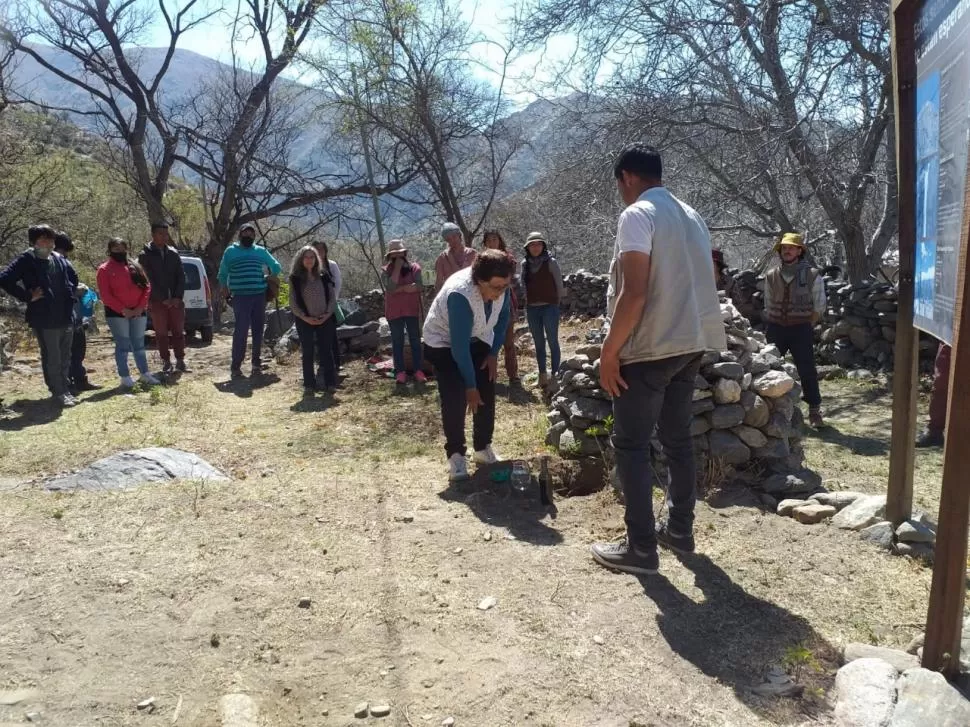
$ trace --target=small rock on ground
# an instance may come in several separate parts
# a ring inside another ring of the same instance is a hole
[[[852,504],[859,499],[864,496],[862,493],[849,491],[840,491],[838,492],[822,492],[811,495],[808,499],[813,500],[821,504],[835,506],[839,511]]]
[[[834,714],[837,727],[887,727],[895,705],[897,670],[890,664],[878,658],[864,658],[852,662],[842,667],[835,676],[835,694],[836,702]]]
[[[258,710],[254,701],[247,694],[226,694],[220,699],[219,708],[222,727],[258,727]]]
[[[797,507],[793,509],[792,515],[795,520],[804,524],[815,524],[835,515],[837,511],[834,506],[817,504],[811,504]]]
[[[790,499],[785,499],[778,503],[776,511],[777,514],[783,516],[791,516],[794,509],[807,504],[807,500],[788,498]]]
[[[932,529],[921,523],[913,520],[909,520],[902,523],[896,531],[896,536],[900,542],[911,543],[931,543],[935,541],[936,535]]]
[[[386,704],[382,704],[378,705],[374,705],[370,707],[369,712],[372,717],[385,717],[389,715],[391,711],[391,707]]]
[[[368,716],[369,710],[369,706],[368,702],[361,702],[355,707],[354,714],[355,718],[364,718]]]
[[[493,596],[489,596],[479,601],[477,608],[480,610],[487,611],[494,607],[497,603],[497,599]]]
[[[312,603],[311,599],[308,597],[304,597],[299,600],[298,605],[299,608],[308,609],[311,607]]]
[[[885,513],[886,500],[885,496],[865,496],[857,500],[834,516],[832,522],[834,526],[842,529],[861,530],[882,520]]]
[[[441,721],[441,727],[453,727],[455,724],[455,719],[452,717],[448,717]]]
[[[874,543],[887,550],[893,548],[893,529],[891,524],[887,521],[883,521],[867,527],[860,531],[860,537]]]

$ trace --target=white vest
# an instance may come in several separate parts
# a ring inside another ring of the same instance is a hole
[[[433,348],[451,348],[449,320],[447,301],[450,293],[458,293],[468,300],[473,316],[472,338],[477,339],[491,346],[494,339],[494,330],[504,304],[504,297],[492,303],[491,314],[486,317],[485,310],[485,302],[476,283],[472,279],[472,268],[465,268],[451,275],[438,293],[430,306],[423,330],[424,343]]]

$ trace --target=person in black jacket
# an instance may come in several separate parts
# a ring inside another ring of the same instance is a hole
[[[69,381],[71,394],[76,397],[79,392],[97,390],[102,388],[89,382],[84,362],[86,351],[86,328],[87,324],[81,310],[81,299],[88,290],[88,286],[78,281],[76,291],[74,309],[74,327],[71,351],[71,359]],[[75,246],[69,235],[63,231],[58,231],[55,236],[54,251],[65,259],[68,265],[73,268],[70,258]]]
[[[163,363],[163,373],[168,374],[173,371],[169,347],[170,341],[176,357],[175,371],[183,372],[187,371],[185,360],[185,337],[184,333],[185,313],[183,298],[185,285],[183,265],[179,251],[169,245],[169,225],[164,222],[156,222],[151,225],[151,242],[145,245],[138,259],[150,281],[151,289],[149,308],[152,325],[155,332],[158,351]]]
[[[78,281],[76,273],[65,258],[53,252],[56,231],[48,225],[34,225],[28,229],[28,238],[31,248],[14,259],[0,274],[0,288],[26,305],[26,320],[34,331],[40,348],[45,381],[55,403],[67,407],[74,406],[78,401],[71,395],[69,381],[74,324],[74,305]]]

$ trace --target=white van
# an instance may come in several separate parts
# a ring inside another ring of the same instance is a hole
[[[182,261],[185,280],[185,286],[183,299],[185,308],[185,332],[187,337],[192,337],[198,330],[201,334],[201,338],[204,343],[211,343],[213,339],[213,324],[211,288],[203,261],[198,257],[180,252]]]

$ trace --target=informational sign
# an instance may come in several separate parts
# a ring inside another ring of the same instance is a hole
[[[948,344],[953,341],[957,272],[960,250],[968,148],[970,144],[970,0],[931,0],[923,4],[915,28],[917,70],[916,113],[916,243],[914,325]]]

